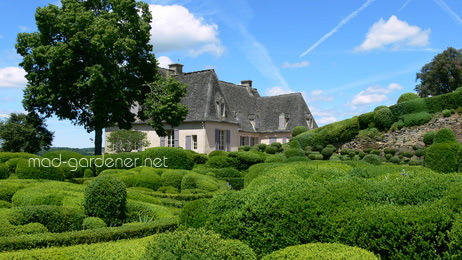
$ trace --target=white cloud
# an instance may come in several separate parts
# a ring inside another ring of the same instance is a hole
[[[158,63],[159,63],[158,65],[159,67],[168,69],[170,67],[167,65],[175,63],[168,57],[166,56],[161,56],[157,58]]]
[[[324,90],[314,90],[311,92],[311,96],[318,96],[322,95],[323,91]]]
[[[322,94],[325,92],[322,90],[313,90],[310,95],[310,97],[306,100],[309,102],[319,101],[323,101],[328,102],[333,101],[334,97],[330,95],[326,95]]]
[[[210,24],[206,23],[202,17],[196,17],[184,7],[179,5],[150,5],[150,10],[153,16],[151,34],[151,43],[153,44],[155,52],[180,51],[187,51],[192,56],[196,56],[205,53],[210,53],[216,56],[222,55],[225,50],[218,36],[218,26],[212,23]]]
[[[20,25],[18,27],[21,32],[28,32],[30,29],[28,26]]]
[[[1,100],[7,102],[14,101],[14,99],[10,97],[5,97]]]
[[[438,4],[442,10],[446,12],[457,24],[462,25],[462,19],[448,6],[444,0],[434,0],[434,2]]]
[[[316,120],[318,124],[323,125],[324,125],[336,122],[338,121],[337,118],[336,118],[332,116],[328,117],[322,117],[318,120]]]
[[[283,63],[282,68],[297,68],[306,67],[310,65],[311,64],[307,61],[303,61],[301,62],[297,62],[293,63],[285,62]]]
[[[22,88],[26,86],[27,81],[25,77],[26,73],[22,68],[16,67],[7,67],[3,68],[0,68],[0,88],[4,87],[9,88]]]
[[[365,40],[361,45],[355,48],[355,51],[369,51],[377,49],[382,49],[386,47],[391,47],[395,50],[404,47],[424,47],[429,45],[429,36],[431,31],[430,29],[424,30],[417,26],[410,26],[407,22],[399,20],[394,14],[388,21],[383,20],[382,18],[370,28]]]
[[[284,88],[279,86],[276,86],[266,89],[265,94],[268,96],[274,96],[278,95],[287,94],[293,93],[293,91],[288,88]]]
[[[9,118],[9,115],[8,114],[0,113],[0,118]]]
[[[400,90],[404,87],[396,83],[392,83],[386,87],[376,86],[368,87],[366,90],[362,91],[356,95],[354,97],[350,104],[353,106],[361,106],[370,104],[375,103],[379,103],[383,101],[387,100],[387,94],[388,94],[396,90]]]

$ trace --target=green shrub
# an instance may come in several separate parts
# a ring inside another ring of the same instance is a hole
[[[20,158],[11,158],[4,164],[7,166],[10,173],[15,173],[17,166],[20,162],[28,161],[26,160],[28,159]]]
[[[0,201],[0,209],[3,208],[11,208],[11,203],[7,201],[1,200]]]
[[[298,141],[294,140],[289,143],[289,148],[284,151],[284,156],[288,158],[298,156],[304,156],[305,154],[303,150],[300,146],[300,144]]]
[[[227,156],[228,152],[219,150],[215,150],[215,151],[210,152],[208,156],[210,157],[219,156]],[[250,151],[250,147],[249,145],[249,149]]]
[[[380,130],[388,130],[392,125],[395,121],[395,117],[391,110],[387,107],[379,110],[375,113],[373,121],[376,127]]]
[[[442,112],[444,117],[450,117],[452,114],[451,110],[445,109],[446,110],[442,110],[444,111]]]
[[[451,253],[452,251],[452,255],[453,259],[460,259],[462,256],[462,217],[458,216],[455,220],[451,229],[451,230],[448,235],[450,240],[449,247]]]
[[[363,249],[344,245],[335,243],[336,244],[318,243],[314,243],[310,244],[300,245],[288,247],[284,249],[273,252],[262,259],[265,260],[280,259],[303,260],[311,260],[322,259],[341,260],[346,259],[357,260],[378,259],[374,254]]]
[[[413,159],[411,159],[408,164],[411,166],[421,166],[423,164],[421,160]]]
[[[0,251],[9,251],[25,249],[30,249],[43,247],[62,246],[67,246],[81,244],[87,244],[126,239],[144,237],[158,233],[176,229],[178,225],[176,220],[172,219],[140,224],[117,227],[112,227],[101,229],[75,231],[60,233],[56,233],[34,234],[25,236],[7,237],[0,237]]]
[[[153,238],[146,248],[146,251],[142,259],[228,259],[256,259],[254,252],[245,244],[237,240],[223,239],[217,233],[203,229],[186,229],[188,230],[181,231],[169,232],[157,235]]]
[[[435,171],[444,173],[457,172],[459,168],[459,160],[458,151],[461,146],[457,141],[442,142],[433,144],[429,147],[425,149],[424,165],[429,168]]]
[[[210,157],[205,165],[206,167],[211,168],[223,168],[236,167],[237,162],[235,158],[233,158],[225,156],[213,156],[211,157]]]
[[[385,157],[387,161],[391,161],[389,160],[394,156],[390,154],[385,154]]]
[[[111,226],[121,224],[125,217],[126,212],[127,194],[124,183],[120,181],[120,180],[109,175],[101,175],[92,180],[85,189],[84,198],[84,206],[86,214],[91,217],[98,217]]]
[[[239,147],[238,150],[241,151],[249,151],[251,149],[250,145],[243,145]]]
[[[307,131],[309,130],[306,127],[302,126],[298,126],[296,127],[292,130],[292,137],[294,137],[298,135]]]
[[[403,120],[405,126],[419,126],[424,124],[428,122],[432,119],[432,115],[426,112],[418,112],[420,113],[409,114],[402,116],[402,120]]]
[[[215,180],[208,176],[203,175],[193,172],[191,172],[183,176],[181,183],[181,190],[193,189],[197,189],[202,190],[208,192],[212,192],[218,190],[218,186]]]
[[[371,164],[376,165],[380,165],[382,162],[380,156],[373,154],[369,154],[365,156],[362,160]]]
[[[417,94],[413,93],[406,93],[402,94],[399,98],[397,102],[398,104],[403,102],[410,101],[415,99],[419,99],[420,98]]]
[[[324,160],[329,160],[334,153],[334,150],[331,148],[324,148],[321,153],[323,157]]]
[[[454,134],[451,129],[447,128],[440,129],[442,130],[437,131],[434,137],[434,143],[452,142],[456,141]]]
[[[167,187],[169,186],[174,187],[177,189],[180,189],[183,177],[188,173],[187,171],[179,170],[166,170],[168,171],[164,171],[161,176],[161,180],[162,186]]]
[[[424,150],[422,149],[418,149],[415,151],[415,155],[418,157],[422,157],[424,154]]]
[[[37,155],[23,152],[16,153],[8,152],[0,152],[0,163],[4,163],[13,158],[21,158],[25,159],[34,158],[40,158]]]
[[[278,152],[278,148],[275,146],[270,145],[266,147],[265,152],[269,154],[276,154]]]
[[[146,159],[156,160],[157,157],[161,159],[166,158],[164,167],[171,169],[180,169],[191,170],[194,165],[193,161],[182,148],[176,147],[157,147],[153,148],[146,149],[143,153],[143,163],[147,164],[146,163]]]
[[[281,163],[285,161],[286,159],[286,157],[282,154],[278,154],[276,155],[272,155],[271,157],[271,155],[266,158],[265,163],[274,163],[278,162]]]
[[[89,166],[94,170],[96,177],[101,172],[107,169],[129,169],[134,168],[138,166],[142,166],[145,162],[144,152],[123,152],[125,153],[106,154],[95,156],[89,158],[92,164]],[[102,163],[104,159],[104,162],[108,162],[108,160],[112,160],[113,164],[109,163]],[[151,162],[148,161],[146,164],[151,167]],[[161,155],[160,157],[162,160],[163,158]],[[168,159],[166,162],[168,163]]]
[[[462,87],[458,87],[460,88],[458,88],[453,92],[462,92]]]
[[[398,157],[393,157],[390,159],[390,163],[391,162],[395,164],[399,164],[400,161]]]
[[[371,154],[372,154],[380,156],[381,152],[377,149],[373,149],[368,153]]]
[[[41,205],[37,206],[32,206],[14,207],[10,218],[10,222],[15,225],[24,225],[30,223],[41,223],[51,232],[61,232],[75,230],[79,230],[85,217],[84,213],[79,209],[75,208],[50,205]]]
[[[89,178],[94,177],[94,173],[93,170],[89,169],[85,169],[84,174],[83,178],[84,177],[85,178]]]
[[[21,179],[45,179],[63,181],[64,179],[64,171],[60,168],[51,166],[36,162],[28,161],[22,161],[18,163],[16,171],[16,176]]]
[[[415,152],[413,151],[400,151],[400,153],[398,153],[404,157],[408,158],[412,158],[414,156]]]
[[[282,144],[278,142],[274,142],[270,145],[277,148],[278,149],[282,147]]]
[[[264,143],[262,143],[258,145],[259,149],[259,151],[264,152],[265,152],[267,145]]]
[[[382,105],[377,107],[374,109],[374,112],[378,111],[385,108],[388,108],[388,106]]]
[[[234,177],[238,178],[242,177],[242,175],[239,171],[234,168],[224,168],[220,169],[215,169],[214,171],[216,179],[217,178],[225,178]]]
[[[0,163],[0,179],[5,179],[9,178],[10,174],[9,168],[4,163]]]
[[[255,153],[251,152],[231,152],[227,155],[232,158],[235,158],[236,164],[236,168],[241,171],[243,170],[247,170],[248,168],[254,164],[261,163],[264,161],[260,156]]]
[[[393,123],[393,124],[390,129],[393,132],[401,129],[405,126],[403,121],[401,120],[396,121],[398,122]]]
[[[396,149],[390,148],[385,148],[384,150],[384,154],[389,154],[393,156],[396,154]]]
[[[423,140],[423,142],[428,146],[432,144],[433,143],[436,132],[437,131],[430,131],[432,132],[428,132],[424,135]]]
[[[371,112],[362,114],[358,117],[360,129],[365,129],[369,128],[369,125],[374,122],[374,118],[376,113],[375,111],[373,112]]]
[[[196,164],[205,164],[207,162],[208,158],[209,157],[205,154],[203,154],[197,153],[192,156],[193,162]]]
[[[361,152],[358,153],[359,158],[362,159],[365,157],[366,153],[365,153],[361,151]]]
[[[103,228],[107,227],[106,223],[100,218],[96,217],[88,217],[84,219],[83,222],[82,226],[84,230],[91,229]]]

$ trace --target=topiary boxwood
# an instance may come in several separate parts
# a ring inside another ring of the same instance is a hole
[[[289,144],[289,148],[287,148],[284,152],[284,156],[286,156],[288,158],[298,156],[304,156],[305,154],[303,150],[300,146],[300,143],[296,140],[292,140]]]
[[[324,148],[321,152],[322,156],[323,156],[323,160],[329,160],[334,153],[334,149],[330,148],[326,148],[328,147]]]
[[[351,260],[374,260],[378,259],[374,254],[366,250],[360,248],[348,246],[336,243],[328,244],[330,243],[314,243],[310,244],[300,245],[288,247],[284,249],[276,251],[262,258],[262,260],[284,259],[299,260],[315,260],[319,259],[340,260],[348,259]]]
[[[387,107],[380,109],[375,113],[373,122],[378,129],[384,131],[382,130],[387,130],[392,126],[395,121],[395,117],[392,112],[388,107]]]
[[[436,132],[437,131],[432,131],[428,132],[424,135],[423,140],[424,144],[428,146],[432,144],[433,143]]]
[[[162,161],[166,158],[164,167],[171,169],[180,169],[191,170],[194,165],[192,158],[188,156],[186,152],[182,148],[176,147],[156,147],[148,149],[143,152],[143,163],[150,165],[146,161],[146,159],[151,160],[155,160],[159,157]]]
[[[99,217],[106,223],[111,226],[116,225],[120,225],[124,221],[126,214],[127,192],[125,186],[125,184],[118,179],[109,175],[100,175],[92,180],[85,189],[84,196],[84,208],[87,215],[91,217]]]
[[[309,130],[304,126],[299,126],[295,127],[292,131],[292,137],[294,137],[298,135],[307,131]]]
[[[168,232],[156,235],[148,245],[142,259],[209,259],[213,260],[230,259],[256,259],[255,253],[245,244],[239,240],[223,239],[217,233],[203,229],[188,229],[182,231]]]
[[[88,229],[92,229],[103,228],[107,227],[106,223],[100,218],[96,217],[88,217],[83,220],[82,228],[85,230]]]
[[[458,153],[459,149],[461,149],[461,145],[455,139],[453,132],[450,129],[446,128],[438,131],[435,135],[433,144],[429,147],[425,149],[425,153],[424,166],[438,172],[448,173],[453,172],[457,172],[459,169],[460,160],[460,156]]]
[[[408,101],[416,99],[419,99],[420,98],[417,94],[413,93],[405,93],[401,95],[398,99],[397,104]]]
[[[64,179],[64,173],[61,167],[55,167],[51,165],[48,165],[48,162],[37,159],[36,161],[32,161],[32,159],[28,160],[25,160],[18,162],[16,170],[16,176],[21,179],[45,179],[63,181]]]
[[[206,167],[211,168],[227,168],[231,167],[236,168],[236,166],[237,162],[235,158],[230,157],[226,156],[213,156],[211,157],[210,157],[205,165]]]
[[[362,160],[371,164],[376,165],[380,165],[382,162],[380,156],[373,154],[369,154],[365,156]]]

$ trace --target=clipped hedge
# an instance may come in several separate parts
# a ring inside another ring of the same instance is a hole
[[[13,158],[21,158],[25,159],[34,158],[40,158],[37,155],[23,152],[16,153],[8,152],[0,152],[0,163],[4,163]]]
[[[189,229],[182,231],[169,232],[156,235],[147,246],[143,259],[209,259],[213,260],[230,259],[256,259],[255,253],[245,244],[237,240],[223,239],[217,233],[203,229]]]
[[[409,114],[402,116],[402,119],[405,126],[419,126],[424,124],[428,122],[432,119],[432,115],[426,112],[418,112],[420,113]]]
[[[103,228],[107,227],[106,223],[101,218],[95,217],[88,217],[84,219],[82,224],[82,228],[86,230],[87,229],[92,229]]]
[[[398,99],[397,102],[398,104],[404,102],[413,100],[421,98],[415,93],[406,93],[402,94]]]
[[[8,166],[3,163],[0,163],[0,179],[7,179],[10,175],[10,171],[8,167]]]
[[[454,135],[451,130],[446,128],[438,131],[435,135],[433,144],[429,147],[425,149],[424,163],[425,167],[427,167],[435,171],[440,172],[446,173],[455,172],[459,171],[461,160],[461,155],[458,153],[461,148],[461,144],[456,141]]]
[[[155,159],[159,158],[161,159],[166,158],[164,168],[175,169],[180,169],[191,170],[194,165],[192,158],[188,156],[186,152],[182,148],[176,147],[157,147],[153,148],[146,149],[143,153],[143,163],[146,163],[146,159],[150,159],[154,161]]]
[[[305,153],[303,149],[301,147],[299,141],[295,140],[293,140],[289,143],[289,147],[288,148],[284,150],[284,156],[288,158],[293,157],[304,157]]]
[[[307,131],[309,130],[304,126],[299,126],[295,127],[292,131],[292,137],[294,137],[298,135]]]
[[[380,130],[387,130],[392,126],[395,121],[395,117],[391,110],[387,107],[377,110],[374,116],[373,121],[376,127]]]
[[[237,162],[236,158],[228,157],[229,156],[224,156],[216,155],[218,156],[214,156],[210,157],[205,165],[206,167],[211,168],[228,168],[233,167],[231,168],[236,168]]]
[[[84,156],[76,152],[71,151],[67,150],[53,150],[55,151],[50,151],[45,153],[42,157],[45,158],[53,159],[57,158],[62,160],[60,161],[67,161],[70,159],[75,159],[79,160],[79,159],[84,157]]]
[[[0,251],[10,251],[26,249],[27,250],[35,248],[58,246],[68,246],[80,244],[87,244],[111,241],[123,239],[127,239],[138,238],[176,229],[178,225],[176,219],[168,219],[136,225],[127,225],[119,227],[114,227],[99,229],[76,231],[57,233],[49,233],[26,235],[11,237],[0,237]]]
[[[264,162],[263,158],[257,154],[253,152],[230,152],[227,157],[235,158],[235,163],[237,170],[242,171],[242,170],[246,170],[251,166],[255,164]]]
[[[16,172],[16,176],[20,179],[43,179],[63,181],[64,179],[64,173],[62,169],[58,167],[51,166],[40,164],[42,163],[35,162],[29,161],[20,161],[17,165]]]
[[[288,247],[284,249],[276,251],[262,258],[264,260],[280,259],[301,260],[307,259],[318,260],[316,259],[342,260],[346,259],[351,260],[378,260],[378,258],[372,253],[360,248],[348,246],[336,243],[328,244],[330,243],[311,243],[313,244],[308,244]]]

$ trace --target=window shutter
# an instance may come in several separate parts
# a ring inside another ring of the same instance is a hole
[[[164,136],[160,136],[160,146],[163,147],[165,146],[165,137]]]
[[[176,147],[179,147],[179,131],[178,129],[174,129],[174,145],[172,146]]]
[[[220,139],[219,134],[220,136],[220,131],[219,129],[215,129],[215,142],[216,146],[215,149],[218,150],[219,150],[219,145]]]
[[[241,146],[244,145],[244,137],[242,136],[240,136],[240,144]]]
[[[230,130],[226,130],[226,149],[228,152],[231,151],[230,141],[231,135],[231,134]]]
[[[186,136],[186,144],[185,146],[187,150],[191,150],[191,136]]]
[[[259,137],[256,137],[256,144],[260,144],[260,142]]]

